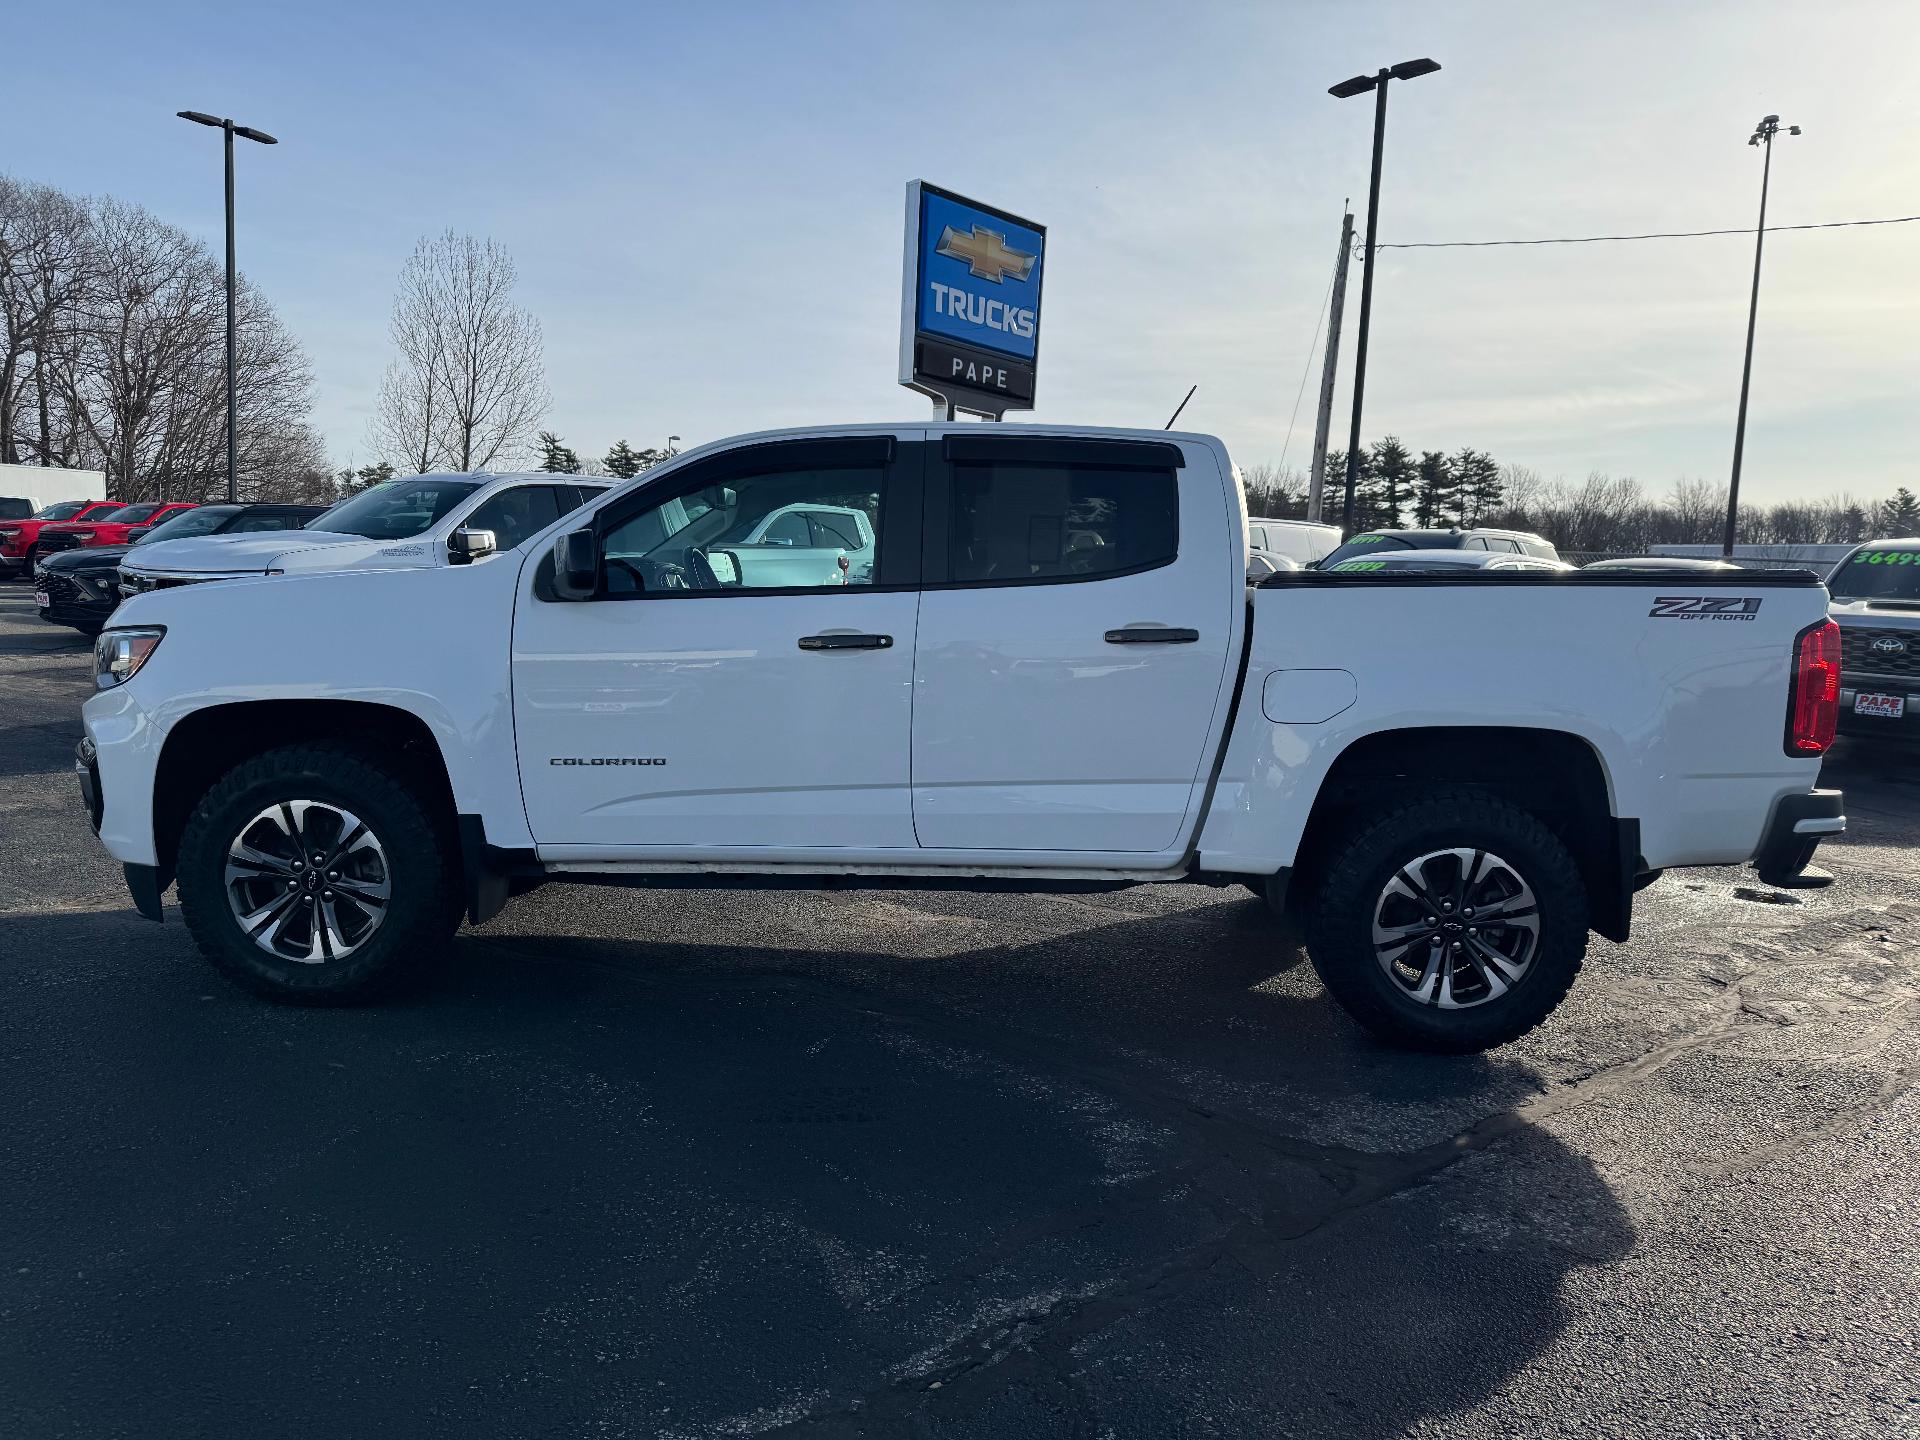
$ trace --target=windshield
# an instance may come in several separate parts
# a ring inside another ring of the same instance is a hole
[[[216,533],[228,520],[242,511],[240,506],[205,506],[181,512],[155,526],[133,543],[145,543],[157,540],[169,540]]]
[[[1386,550],[1406,550],[1416,548],[1410,541],[1382,534],[1360,534],[1335,549],[1319,562],[1321,568],[1331,568],[1345,560],[1375,556]]]
[[[375,540],[399,540],[418,535],[446,516],[449,511],[479,488],[479,482],[447,479],[418,479],[382,482],[338,504],[308,523],[306,529],[356,535]]]
[[[1888,549],[1864,547],[1835,569],[1828,583],[1830,593],[1839,600],[1894,600],[1920,603],[1920,549]]]
[[[158,504],[137,504],[125,506],[107,513],[88,517],[90,521],[112,524],[132,524],[148,519],[162,507]]]
[[[96,503],[92,501],[59,502],[45,507],[34,515],[34,519],[48,521],[58,521],[73,518],[89,505]]]

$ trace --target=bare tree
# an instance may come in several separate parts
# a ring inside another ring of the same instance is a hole
[[[87,205],[48,186],[21,183],[0,175],[0,463],[74,464],[78,439],[71,415],[63,409],[58,376],[79,338],[79,324],[92,274],[88,241],[90,217]]]
[[[1283,470],[1268,461],[1242,468],[1242,478],[1250,514],[1268,518],[1301,518],[1306,514],[1307,477],[1299,470]]]
[[[483,469],[522,450],[551,402],[544,375],[541,330],[533,315],[511,303],[516,271],[509,254],[494,242],[450,231],[421,241],[403,269],[389,329],[399,355],[385,374],[370,438],[383,453],[400,456],[415,473],[442,466],[463,471]]]

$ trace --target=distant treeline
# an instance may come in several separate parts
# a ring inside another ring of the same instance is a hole
[[[1391,435],[1366,448],[1356,482],[1356,522],[1362,528],[1484,526],[1538,532],[1563,551],[1632,553],[1656,544],[1709,544],[1721,540],[1727,505],[1727,486],[1698,478],[1674,480],[1664,493],[1652,493],[1636,479],[1592,472],[1582,480],[1547,479],[1528,467],[1497,462],[1489,453],[1464,448],[1454,453],[1411,451]],[[1920,536],[1920,500],[1904,485],[1882,500],[1869,501],[1844,493],[1801,501],[1742,505],[1737,539],[1754,544],[1856,543],[1864,539]],[[1306,516],[1308,479],[1304,472],[1260,464],[1242,472],[1254,513],[1280,518]],[[1339,520],[1344,490],[1345,452],[1328,454],[1324,519]]]

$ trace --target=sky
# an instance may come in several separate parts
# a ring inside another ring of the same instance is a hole
[[[1761,155],[1744,142],[1763,113],[1805,129],[1775,148],[1770,224],[1920,215],[1920,6],[1905,0],[1687,0],[1684,4],[1048,3],[498,3],[74,0],[14,8],[0,173],[139,203],[219,247],[222,227],[219,137],[172,116],[182,108],[229,114],[282,140],[239,152],[239,265],[268,294],[313,363],[317,422],[336,464],[365,463],[396,276],[420,237],[452,228],[499,240],[518,262],[518,299],[541,320],[553,406],[545,423],[584,455],[789,425],[926,417],[929,403],[896,383],[905,183],[919,177],[1047,224],[1049,250],[1036,411],[1038,421],[1160,426],[1195,383],[1181,426],[1219,434],[1242,465],[1308,461],[1319,363],[1313,340],[1333,270],[1344,198],[1364,227],[1372,99],[1333,100],[1328,84],[1404,59],[1432,55],[1444,69],[1391,91],[1379,239],[1384,241],[1526,238],[1753,225]],[[1377,261],[1364,431],[1425,450],[1472,446],[1551,476],[1631,475],[1658,491],[1680,476],[1724,477],[1730,462],[1752,262],[1751,235],[1604,245],[1382,251]],[[1920,224],[1768,235],[1742,492],[1759,501],[1920,484]],[[1334,438],[1344,440],[1358,305],[1359,267],[1349,290]]]

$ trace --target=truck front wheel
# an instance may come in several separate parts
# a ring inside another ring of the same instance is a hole
[[[1512,1041],[1542,1021],[1564,999],[1584,959],[1588,925],[1587,898],[1579,871],[1563,842],[1534,815],[1491,794],[1464,788],[1434,788],[1363,819],[1339,837],[1312,906],[1308,926],[1309,955],[1327,990],[1358,1023],[1385,1041],[1410,1048],[1457,1053],[1480,1051]]]
[[[212,787],[193,811],[179,842],[177,891],[185,922],[202,952],[230,981],[275,1000],[309,1004],[344,1004],[363,1000],[387,988],[437,952],[458,925],[458,877],[427,809],[411,785],[379,759],[346,746],[321,743],[276,749],[237,765]]]

